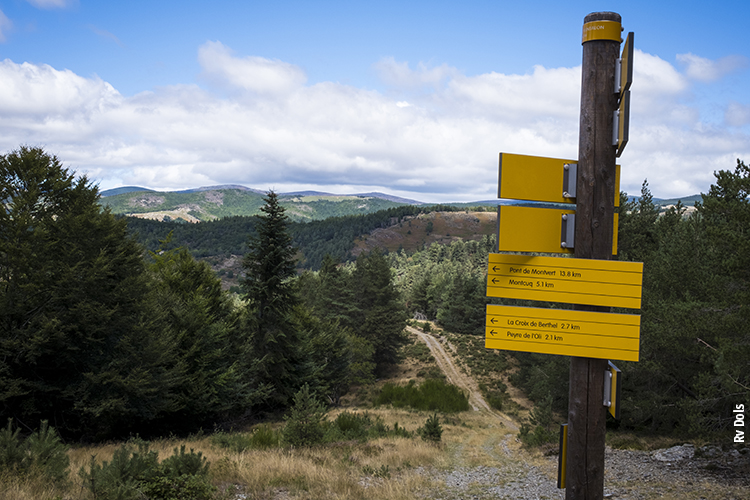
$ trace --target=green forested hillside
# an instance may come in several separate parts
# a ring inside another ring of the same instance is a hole
[[[122,215],[131,214],[160,221],[181,220],[187,222],[209,221],[227,217],[258,215],[263,204],[263,195],[255,191],[236,189],[212,189],[189,192],[134,191],[101,198],[101,205],[109,207],[112,213]],[[362,196],[286,195],[278,198],[292,220],[299,221],[319,220],[331,217],[371,213],[405,204],[371,196]]]

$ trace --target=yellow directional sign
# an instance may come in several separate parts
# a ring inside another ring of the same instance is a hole
[[[605,396],[609,396],[607,403],[608,403],[608,410],[612,417],[618,420],[620,419],[620,412],[621,406],[620,402],[621,370],[619,369],[610,361],[608,364],[608,369],[607,374],[609,379],[608,383],[605,381]],[[609,389],[608,394],[606,391],[607,387]]]
[[[575,210],[528,207],[512,205],[498,205],[498,251],[505,252],[573,253],[574,249],[572,244],[563,247],[563,216],[575,215]],[[617,254],[617,246],[618,218],[616,213],[613,228],[613,255]]]
[[[487,296],[551,302],[557,302],[610,307],[641,308],[641,296],[643,263],[614,261],[502,254],[490,254],[487,282]]]
[[[498,198],[534,201],[553,203],[561,203],[576,204],[575,193],[577,160],[561,159],[505,153],[499,153],[499,173]],[[616,181],[614,202],[616,207],[619,206],[620,166],[616,165]]]
[[[632,31],[627,36],[620,59],[620,72],[619,91],[620,100],[629,89],[632,83],[633,73],[634,34]]]
[[[488,305],[486,319],[486,348],[605,359],[616,359],[630,361],[639,361],[640,315],[633,315],[582,311],[549,309],[494,305]]]

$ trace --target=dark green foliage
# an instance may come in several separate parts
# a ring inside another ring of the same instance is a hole
[[[465,411],[469,409],[468,397],[457,387],[438,379],[427,379],[418,387],[411,381],[405,386],[400,386],[390,383],[385,384],[374,402],[375,405],[383,405],[390,404],[396,407],[411,407],[415,409],[427,411],[438,411],[446,413]]]
[[[100,465],[93,456],[87,469],[83,466],[79,471],[79,476],[84,480],[84,485],[97,500],[138,500],[142,499],[167,500],[209,500],[215,498],[217,489],[208,482],[209,465],[200,452],[196,453],[192,450],[186,454],[183,446],[179,450],[175,448],[172,456],[159,463],[157,451],[150,450],[147,442],[136,440],[125,444],[115,451],[111,462],[104,461]]]
[[[326,431],[326,426],[325,422],[326,414],[325,406],[316,399],[306,383],[294,396],[294,403],[289,412],[285,417],[286,423],[282,433],[283,442],[295,447],[313,446],[322,442]]]
[[[442,440],[442,434],[443,430],[437,413],[435,413],[430,417],[428,418],[423,427],[418,430],[419,433],[423,440],[438,443]]]
[[[436,319],[440,326],[455,333],[482,334],[484,326],[485,307],[488,302],[486,295],[486,269],[488,253],[495,250],[495,237],[485,237],[480,241],[457,241],[447,245],[433,244],[427,249],[409,256],[398,256],[393,259],[399,277],[398,283],[404,293],[408,309],[412,313],[421,313],[432,319]]]
[[[750,170],[739,159],[735,171],[721,171],[715,174],[716,182],[697,206],[697,212],[687,216],[679,204],[648,225],[652,210],[645,201],[631,206],[629,213],[621,214],[620,241],[644,262],[643,302],[641,328],[641,359],[639,363],[623,363],[619,366],[624,372],[622,427],[664,433],[708,435],[731,430],[731,414],[733,406],[746,400],[750,393],[750,310],[747,305],[750,301],[750,248],[748,234],[750,227]],[[650,199],[644,184],[644,199]]]
[[[360,255],[356,263],[356,267],[352,275],[352,284],[354,288],[354,302],[357,308],[352,326],[356,334],[370,343],[374,347],[373,360],[376,364],[376,370],[382,370],[399,361],[399,352],[402,346],[406,344],[407,338],[404,332],[407,317],[400,294],[394,285],[391,268],[383,255],[377,251],[366,255]]]
[[[146,499],[163,500],[210,500],[216,498],[218,489],[204,478],[192,475],[182,475],[177,477],[165,476],[159,476],[148,482],[142,486],[142,492]]]
[[[11,418],[7,426],[0,431],[0,471],[7,471],[24,475],[38,475],[54,482],[63,482],[68,476],[69,459],[67,453],[67,446],[63,445],[55,429],[48,426],[47,421],[42,421],[39,429],[24,439],[21,438],[19,429],[13,429]]]
[[[228,433],[220,432],[215,434],[211,437],[211,441],[218,446],[229,449],[237,453],[240,453],[249,449],[261,449],[274,448],[279,446],[281,441],[281,436],[280,432],[274,430],[266,424],[262,424],[253,429],[251,433]]]
[[[521,441],[525,446],[530,447],[538,446],[549,443],[554,443],[558,438],[558,433],[554,430],[552,406],[553,400],[552,395],[548,396],[536,402],[530,413],[528,423],[524,422],[521,426],[518,436]]]
[[[486,284],[484,276],[479,272],[459,273],[451,277],[445,288],[441,301],[442,307],[437,310],[436,318],[440,325],[451,332],[465,334],[484,335],[486,310],[483,306],[489,302],[486,298]]]
[[[254,400],[255,394],[247,359],[249,355],[247,335],[241,326],[239,315],[222,291],[220,282],[206,263],[197,261],[183,248],[152,253],[152,263],[149,268],[154,286],[154,301],[164,325],[162,333],[174,339],[174,349],[180,376],[179,381],[174,389],[180,407],[179,414],[172,417],[171,431],[192,431],[217,420],[243,412]]]
[[[522,388],[529,398],[536,403],[546,402],[549,397],[550,411],[556,411],[562,413],[567,413],[568,403],[570,358],[566,356],[555,356],[532,353],[524,353],[518,352],[513,354],[518,362],[518,368],[509,378],[510,382],[517,387]]]
[[[97,189],[85,177],[77,179],[54,157],[37,148],[23,147],[0,158],[0,287],[0,409],[4,416],[13,416],[23,422],[45,420],[66,422],[61,431],[67,434],[96,436],[110,433],[116,428],[125,433],[135,424],[173,410],[176,402],[169,395],[174,382],[172,367],[172,344],[160,335],[146,299],[149,291],[140,246],[127,235],[125,222],[99,209]]]
[[[269,192],[265,198],[266,204],[261,209],[264,215],[260,216],[255,235],[251,235],[248,244],[249,249],[243,260],[245,278],[242,282],[252,326],[252,354],[257,361],[257,383],[271,388],[265,403],[271,410],[286,407],[306,375],[307,367],[303,358],[301,336],[292,318],[292,312],[299,301],[293,282],[295,275],[295,251],[287,230],[288,219],[279,203],[275,193]]]
[[[162,461],[161,464],[162,473],[166,476],[171,477],[177,477],[186,475],[199,476],[207,476],[209,467],[209,464],[206,458],[202,456],[202,452],[195,453],[191,448],[189,453],[185,453],[185,445],[182,445],[179,449],[173,448],[173,455]]]

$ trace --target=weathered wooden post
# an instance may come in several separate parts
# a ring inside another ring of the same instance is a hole
[[[615,177],[617,147],[613,145],[613,116],[618,107],[618,97],[615,91],[615,68],[621,41],[621,15],[611,12],[590,13],[584,20],[582,76],[575,239],[575,258],[608,260],[611,256],[614,221]],[[605,433],[606,409],[602,403],[604,387],[604,374],[607,369],[607,360],[572,356],[570,371],[566,488],[566,500],[591,500],[603,498]],[[608,312],[610,308],[580,305],[577,310]]]

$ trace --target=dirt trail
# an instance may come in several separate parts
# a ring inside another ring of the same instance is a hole
[[[439,341],[431,335],[412,327],[407,327],[407,331],[415,335],[428,346],[438,366],[443,372],[449,382],[467,392],[469,396],[469,403],[475,411],[479,411],[487,413],[493,416],[502,422],[505,426],[514,431],[518,431],[518,425],[506,415],[491,408],[484,399],[475,380],[466,374],[461,372],[454,362],[452,355],[447,352]]]

